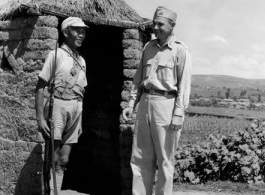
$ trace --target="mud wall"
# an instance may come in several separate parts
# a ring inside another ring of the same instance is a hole
[[[37,124],[35,118],[35,103],[34,92],[37,81],[37,76],[43,65],[45,57],[49,51],[55,47],[56,40],[58,37],[58,21],[56,17],[48,16],[23,17],[7,21],[0,21],[0,114],[0,193],[5,195],[14,194],[18,195],[27,194],[40,194],[41,190],[41,175],[37,173],[42,171],[42,164],[43,142],[42,137],[37,130]]]
[[[128,29],[123,32],[123,39],[122,43],[124,60],[123,65],[124,70],[123,71],[124,77],[123,90],[121,95],[122,99],[121,106],[122,110],[128,106],[128,102],[130,97],[130,91],[132,87],[132,81],[137,68],[141,58],[143,46],[143,35],[140,30],[132,29]],[[125,122],[121,114],[120,119],[120,147],[121,169],[122,195],[131,195],[132,193],[131,189],[132,185],[132,174],[130,165],[130,161],[132,144],[133,132],[135,120],[133,119]]]
[[[143,36],[140,30],[132,29],[121,30],[102,29],[90,26],[93,33],[86,38],[87,45],[91,47],[81,49],[81,54],[87,62],[88,86],[84,103],[83,134],[80,138],[80,145],[75,147],[70,157],[70,165],[63,185],[65,189],[71,188],[85,192],[89,190],[89,186],[96,186],[106,180],[110,186],[114,186],[113,191],[127,195],[131,194],[132,177],[130,165],[130,160],[134,123],[134,119],[126,122],[120,114],[123,109],[127,107],[134,74],[140,61],[143,45]],[[37,81],[37,76],[42,68],[46,54],[54,48],[58,37],[58,18],[51,16],[36,16],[32,17],[24,17],[0,22],[0,141],[0,195],[41,194],[42,188],[41,174],[37,174],[42,171],[44,145],[42,137],[38,132],[35,117],[35,103],[34,92]],[[76,175],[77,166],[81,167],[79,176],[87,172],[91,177],[91,181],[77,184],[72,182],[71,172]],[[102,61],[96,56],[102,52],[103,45],[109,57]],[[87,160],[78,160],[85,152]],[[110,42],[110,33],[114,33],[111,37],[116,37],[114,42]],[[99,44],[97,38],[101,38],[103,43]],[[105,65],[105,74],[101,73]],[[110,30],[109,34],[105,35],[106,30]],[[102,167],[95,170],[95,165]],[[121,105],[117,110],[116,105]],[[118,157],[116,151],[120,152]],[[102,39],[103,35],[107,38]],[[119,39],[121,40],[117,45]]]

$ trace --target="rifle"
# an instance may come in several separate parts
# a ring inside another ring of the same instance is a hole
[[[57,41],[56,43],[55,53],[54,68],[51,83],[50,96],[49,105],[48,120],[47,122],[50,129],[50,137],[46,136],[45,139],[45,144],[44,161],[43,170],[44,190],[44,195],[50,195],[50,186],[49,182],[51,178],[50,171],[50,167],[52,164],[53,187],[54,185],[54,195],[58,195],[57,190],[56,178],[55,169],[55,165],[54,156],[55,158],[54,149],[54,125],[52,117],[53,117],[53,108],[54,100],[55,80],[55,74],[57,59]]]

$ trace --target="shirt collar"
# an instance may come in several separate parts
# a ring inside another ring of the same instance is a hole
[[[163,48],[164,47],[167,45],[171,50],[173,47],[173,43],[177,41],[176,37],[174,35],[173,33],[173,35],[169,41],[165,44],[164,44]],[[153,46],[156,46],[160,48],[162,47],[160,46],[157,39],[155,39]]]
[[[79,55],[78,51],[76,50],[74,51],[69,48],[64,42],[61,47],[62,48],[66,49],[67,51],[75,57],[77,58]]]

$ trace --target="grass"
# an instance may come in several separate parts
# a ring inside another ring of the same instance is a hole
[[[204,184],[202,184],[194,185],[185,183],[179,184],[175,184],[174,187],[173,191],[192,191],[211,192],[218,192],[222,194],[244,195],[264,195],[265,193],[265,184],[251,185],[250,185],[243,183],[238,183],[227,181],[219,181],[217,182],[208,182]]]
[[[202,141],[204,140],[211,134],[233,135],[236,131],[240,129],[244,129],[249,126],[250,122],[249,120],[235,118],[233,119],[224,118],[220,118],[212,116],[187,116],[185,119],[183,126],[183,129],[181,134],[180,145],[191,144],[197,144]]]
[[[193,106],[189,106],[187,110],[187,113],[192,113],[201,114],[218,116],[225,117],[233,117],[250,119],[254,119],[265,118],[265,110],[259,110],[261,111],[255,110],[251,110],[227,108],[217,107],[219,108],[213,107],[205,107]]]
[[[227,90],[228,89],[218,88],[210,89],[210,90],[202,88],[192,88],[191,93],[192,98],[195,94],[196,94],[203,97],[208,98],[212,96],[217,97],[219,90],[221,94],[219,95],[224,96]],[[265,101],[265,92],[254,90],[247,90],[246,88],[246,93],[244,97],[246,98],[250,96],[256,100],[259,93],[261,96],[261,100],[264,101]],[[240,96],[240,93],[245,89],[231,89],[231,93],[230,94],[231,98],[235,96],[238,97]]]

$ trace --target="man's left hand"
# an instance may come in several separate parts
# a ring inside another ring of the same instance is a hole
[[[171,123],[171,129],[175,131],[177,131],[181,129],[182,128],[183,118],[184,117],[180,116],[173,115]]]
[[[83,132],[81,127],[78,132],[78,139],[80,137]]]

